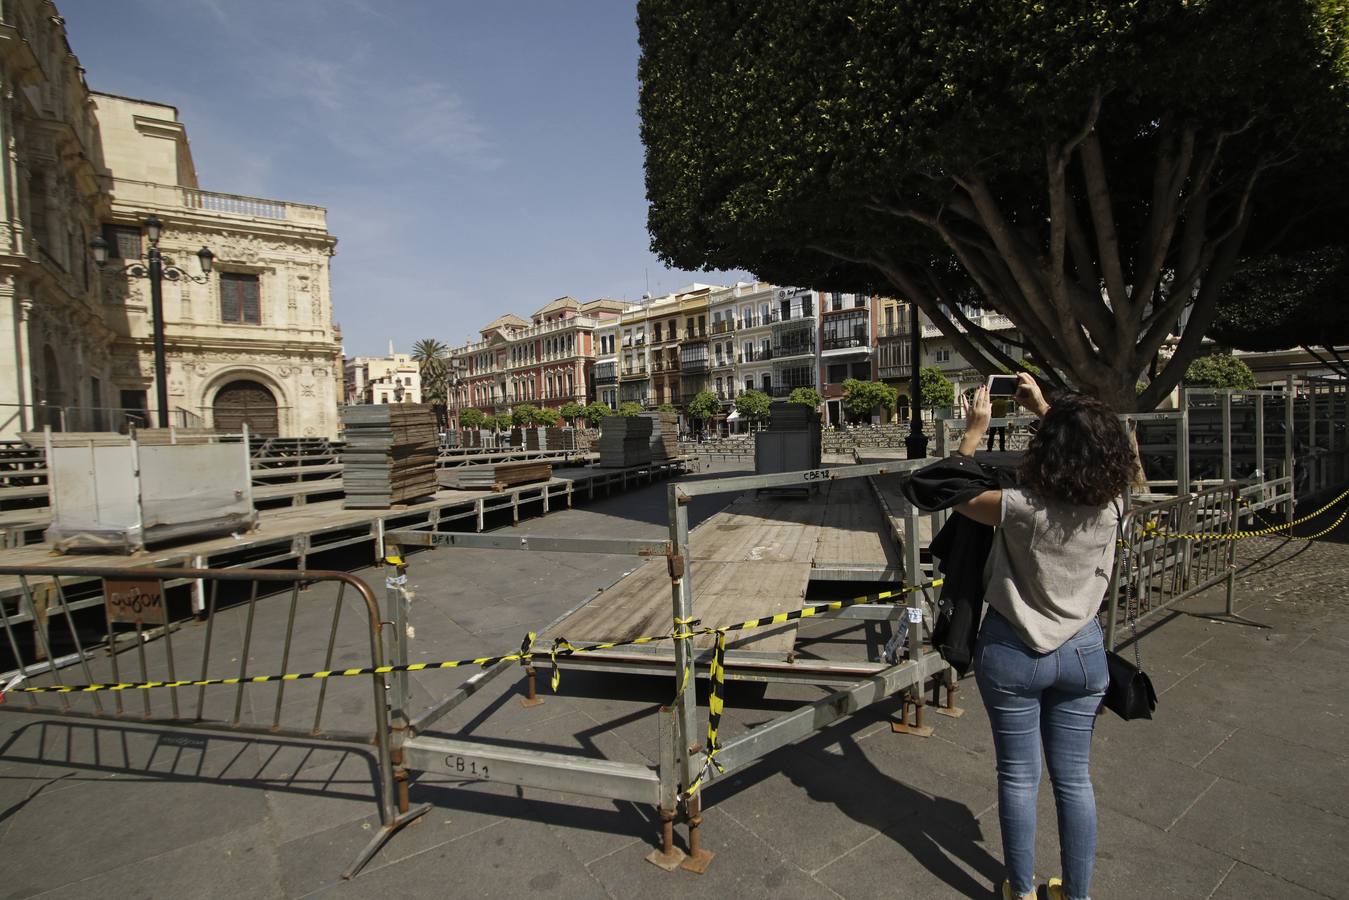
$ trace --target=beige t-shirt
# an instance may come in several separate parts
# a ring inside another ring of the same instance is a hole
[[[1038,653],[1052,652],[1083,628],[1098,611],[1108,587],[1114,557],[1119,507],[1114,503],[1098,508],[1046,501],[1019,488],[1002,489],[1001,519],[985,569],[986,601],[1009,621],[1027,644]]]

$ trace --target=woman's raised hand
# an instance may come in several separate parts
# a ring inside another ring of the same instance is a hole
[[[1018,385],[1013,398],[1017,403],[1039,417],[1043,417],[1048,410],[1049,406],[1038,384],[1032,375],[1026,372],[1019,372],[1017,375]]]

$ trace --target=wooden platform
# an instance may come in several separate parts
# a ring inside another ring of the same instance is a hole
[[[822,567],[856,565],[871,573],[871,580],[881,580],[885,571],[894,574],[899,566],[899,550],[890,536],[868,479],[859,478],[825,483],[820,493],[807,499],[742,496],[721,512],[704,521],[690,533],[691,579],[694,613],[706,627],[723,625],[802,607],[809,583]],[[540,641],[563,637],[574,642],[602,642],[670,632],[672,614],[671,583],[664,559],[646,562],[547,631]],[[792,622],[728,637],[727,648],[759,656],[785,660],[794,646],[798,624]],[[673,652],[668,642],[641,646],[642,650],[668,656]],[[713,644],[710,635],[694,639],[694,648],[705,649]]]
[[[0,550],[0,566],[56,566],[74,569],[98,565],[122,568],[189,565],[206,568],[261,567],[294,561],[302,568],[311,554],[354,545],[372,545],[372,560],[382,559],[384,533],[395,528],[436,528],[457,523],[450,530],[484,530],[489,514],[507,514],[518,523],[521,509],[545,513],[554,508],[569,508],[576,499],[589,499],[684,472],[685,459],[618,471],[600,471],[583,467],[556,470],[547,482],[520,486],[497,493],[443,490],[427,500],[387,510],[344,510],[339,499],[259,512],[258,529],[246,534],[220,536],[197,542],[151,548],[139,555],[82,553],[57,556],[46,543]],[[12,598],[23,593],[18,576],[0,575],[0,598]],[[74,576],[61,582],[68,586],[82,580]]]

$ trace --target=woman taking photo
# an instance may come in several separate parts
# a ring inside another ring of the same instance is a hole
[[[1022,372],[1014,399],[1042,419],[1019,468],[1017,488],[987,491],[955,507],[962,515],[997,528],[985,571],[987,611],[974,652],[976,680],[991,722],[997,761],[999,816],[1007,877],[1001,892],[1006,900],[1036,897],[1033,858],[1042,745],[1055,796],[1063,878],[1049,881],[1050,900],[1080,900],[1088,897],[1096,844],[1096,810],[1089,770],[1089,753],[1095,718],[1108,681],[1102,634],[1096,616],[1109,583],[1121,506],[1118,499],[1130,482],[1136,461],[1127,436],[1116,415],[1099,400],[1072,393],[1057,395],[1051,407],[1031,376]],[[969,456],[980,446],[992,412],[986,387],[976,392],[958,453]]]

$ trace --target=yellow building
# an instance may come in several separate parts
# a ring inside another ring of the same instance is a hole
[[[204,246],[214,254],[214,270],[199,283],[185,276],[162,282],[170,421],[236,431],[245,421],[259,435],[335,436],[341,356],[332,321],[329,264],[336,242],[326,229],[326,212],[319,207],[205,191],[199,186],[186,132],[173,106],[89,91],[53,4],[40,0],[16,0],[0,6],[0,77],[16,88],[0,97],[0,128],[12,151],[0,173],[0,438],[48,424],[68,430],[117,429],[158,419],[149,281],[125,270],[146,263],[149,245],[145,224],[152,216],[163,224],[158,249],[186,276],[202,277],[196,253]],[[93,264],[90,241],[102,236],[110,257],[102,270]]]

